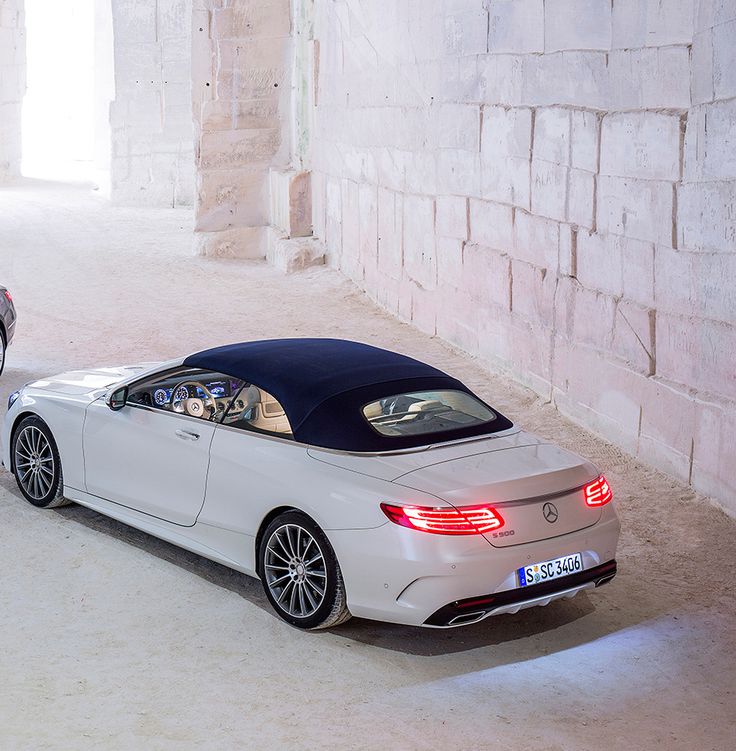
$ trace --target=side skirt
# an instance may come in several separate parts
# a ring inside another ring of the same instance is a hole
[[[200,555],[235,570],[257,578],[255,570],[255,538],[249,535],[197,522],[191,527],[184,528],[147,515],[68,486],[64,487],[64,496],[74,502],[182,548]]]

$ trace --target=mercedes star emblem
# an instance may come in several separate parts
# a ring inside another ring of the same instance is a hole
[[[559,516],[558,508],[553,504],[548,502],[544,504],[542,511],[544,517],[547,522],[552,523],[556,522]]]

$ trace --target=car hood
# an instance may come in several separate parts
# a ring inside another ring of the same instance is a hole
[[[73,396],[89,394],[99,390],[104,390],[118,382],[135,376],[157,366],[158,363],[149,363],[112,367],[103,367],[91,369],[70,371],[31,382],[27,385],[36,389]]]

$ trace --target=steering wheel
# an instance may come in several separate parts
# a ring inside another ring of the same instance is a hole
[[[171,405],[173,411],[186,414],[195,417],[209,419],[217,412],[217,403],[208,388],[200,382],[189,380],[185,380],[177,383],[172,389],[171,396]],[[205,395],[204,399],[199,397],[188,397],[184,399],[178,399],[176,395],[179,388],[192,386],[196,389],[200,389]],[[205,413],[209,410],[209,416]]]

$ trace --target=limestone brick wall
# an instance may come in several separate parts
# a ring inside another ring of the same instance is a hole
[[[316,0],[315,11],[316,86],[311,152],[314,233],[325,242],[330,260],[389,311],[504,370],[556,404],[561,411],[648,462],[676,475],[736,511],[736,292],[736,0]]]
[[[21,107],[26,85],[25,74],[24,0],[0,0],[0,180],[16,177],[20,174],[21,151]]]
[[[115,74],[115,98],[110,109],[110,123],[112,132],[111,197],[116,203],[167,206],[192,205],[194,198],[194,136],[192,116],[191,44],[192,0],[112,0]]]
[[[290,0],[195,0],[193,30],[193,86],[197,174],[195,243],[199,253],[210,256],[260,258],[266,255],[271,219],[269,193],[271,167],[288,167],[290,152],[290,91],[292,64],[291,13]]]

